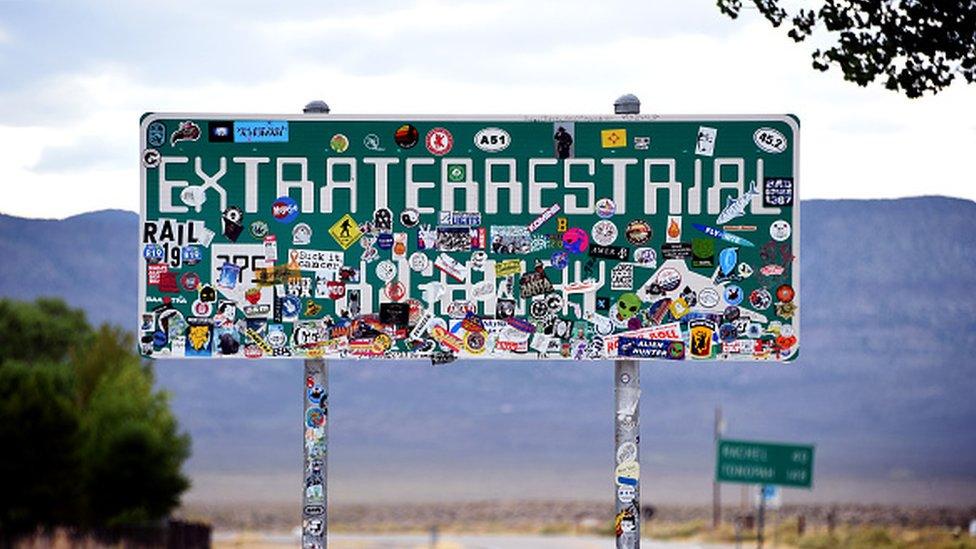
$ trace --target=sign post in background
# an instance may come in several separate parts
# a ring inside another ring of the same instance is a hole
[[[720,439],[717,448],[716,478],[720,482],[775,485],[789,487],[812,488],[814,446]]]
[[[756,496],[758,511],[757,546],[761,549],[764,543],[765,515],[767,503],[779,507],[780,486],[807,488],[812,488],[814,453],[814,445],[804,445],[719,439],[717,444],[716,467],[716,481],[758,485]]]

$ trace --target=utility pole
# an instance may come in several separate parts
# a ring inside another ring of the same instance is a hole
[[[640,393],[639,362],[632,360],[616,360],[614,372],[615,400],[615,467],[614,475],[615,485],[615,529],[617,549],[640,549],[640,524],[642,517],[640,501],[640,473],[639,444],[640,440],[639,407]],[[630,93],[618,98],[614,104],[615,115],[640,114],[640,100]]]
[[[315,547],[327,549],[327,500],[328,400],[329,391],[328,372],[328,365],[324,359],[305,359],[302,391],[303,407],[303,445],[302,534],[302,547]],[[308,103],[302,111],[306,114],[328,114],[331,108],[323,101],[318,100]]]
[[[765,485],[759,485],[759,505],[757,527],[757,549],[763,549],[764,543],[765,512],[766,504],[766,494]]]
[[[713,530],[717,529],[721,523],[721,488],[716,475],[713,479],[713,501],[712,526]],[[717,457],[717,453],[718,443],[723,433],[724,429],[723,423],[722,410],[720,406],[716,406],[714,418],[714,428],[713,432],[714,446],[713,455]]]

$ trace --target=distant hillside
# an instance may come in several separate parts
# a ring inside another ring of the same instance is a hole
[[[883,201],[805,201],[801,213],[802,354],[795,366],[646,363],[643,367],[642,429],[645,501],[698,502],[708,499],[712,466],[711,421],[714,405],[722,404],[730,421],[730,436],[817,442],[815,491],[788,491],[787,499],[811,500],[976,502],[976,297],[976,202],[946,198],[926,197]],[[331,490],[340,501],[479,499],[492,498],[589,499],[606,497],[611,440],[611,364],[463,363],[432,369],[427,363],[339,363],[332,369]],[[191,464],[197,498],[294,499],[300,465],[301,363],[189,362],[157,363],[159,381],[173,391],[176,411],[195,439]],[[107,321],[131,328],[136,315],[138,216],[130,212],[101,211],[58,221],[0,217],[0,296],[60,295],[98,322]]]

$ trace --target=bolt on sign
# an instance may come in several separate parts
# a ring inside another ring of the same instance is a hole
[[[141,121],[140,348],[145,357],[339,358],[428,358],[439,364],[460,357],[493,358],[717,360],[793,360],[799,349],[798,121],[793,116],[619,116],[427,117],[299,115],[146,114]]]
[[[717,450],[716,481],[723,482],[773,485],[812,488],[814,446],[756,442],[721,439],[718,444]]]

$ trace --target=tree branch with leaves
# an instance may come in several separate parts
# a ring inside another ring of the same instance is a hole
[[[939,93],[959,77],[971,84],[976,82],[976,0],[927,1],[923,0],[825,0],[818,10],[800,9],[791,14],[780,6],[780,0],[752,0],[752,5],[777,29],[786,21],[790,21],[788,36],[797,42],[803,42],[821,25],[836,39],[834,45],[825,49],[817,48],[812,55],[814,68],[824,72],[834,65],[842,70],[845,79],[864,86],[880,78],[886,88],[913,98],[921,97],[928,92]],[[735,20],[743,8],[742,0],[716,0],[719,10]]]

